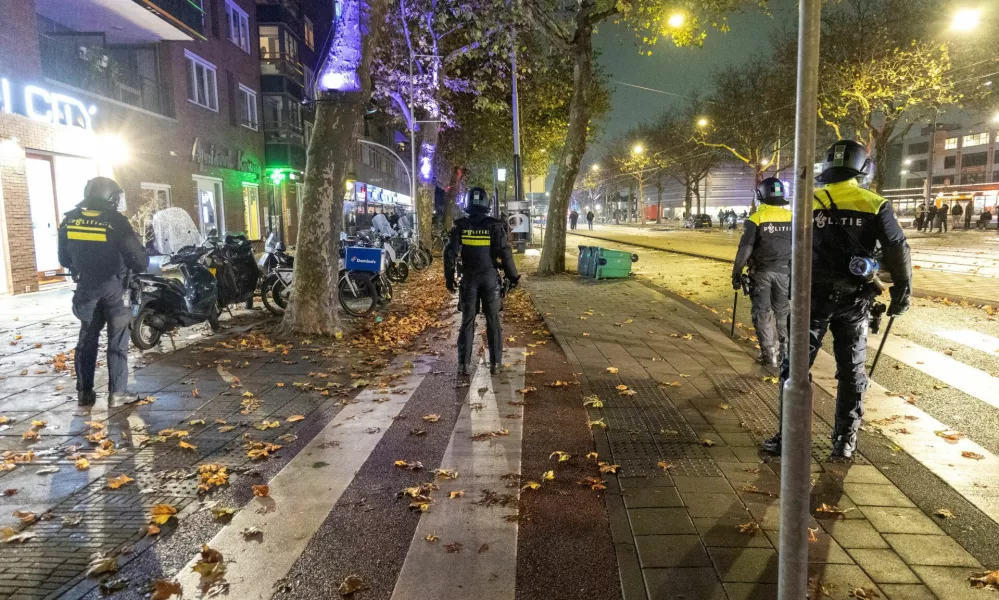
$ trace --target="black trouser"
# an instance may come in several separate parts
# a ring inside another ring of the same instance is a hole
[[[872,301],[866,294],[853,294],[839,299],[831,298],[833,291],[829,288],[814,287],[812,291],[810,320],[809,365],[813,364],[827,331],[833,334],[833,351],[836,363],[837,390],[835,420],[836,430],[843,431],[849,429],[856,432],[864,413],[863,403],[868,381],[865,369],[869,313]],[[789,374],[789,359],[785,358],[782,367],[781,377],[785,381]]]
[[[499,312],[502,305],[500,280],[496,270],[463,274],[459,289],[459,307],[462,313],[462,321],[458,339],[458,362],[465,365],[470,365],[474,340],[476,315],[481,301],[482,310],[486,317],[487,334],[490,362],[498,364],[502,359],[502,337]]]
[[[790,273],[774,270],[756,270],[753,274],[753,288],[751,296],[752,308],[752,318],[762,353],[766,355],[778,355],[780,348],[787,344],[788,318],[790,312],[789,297]]]
[[[109,373],[109,392],[123,392],[127,391],[128,373],[127,353],[131,319],[131,312],[125,304],[119,281],[109,289],[95,290],[77,289],[73,301],[73,313],[81,322],[80,333],[75,353],[75,369],[77,377],[77,391],[93,391],[99,341],[102,330],[107,326],[108,343],[107,348],[107,362]]]
[[[570,219],[570,227],[573,231],[574,230],[577,228],[577,220],[575,219]]]

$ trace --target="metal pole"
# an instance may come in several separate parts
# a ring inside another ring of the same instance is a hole
[[[790,331],[790,374],[783,387],[781,481],[781,508],[780,515],[778,600],[801,600],[807,596],[812,393],[809,377],[809,332],[811,291],[813,198],[821,5],[823,0],[799,0],[796,133],[795,146],[795,181],[792,226],[792,284]]]
[[[935,110],[928,150],[928,157],[927,172],[925,186],[925,207],[928,209],[932,201],[932,188],[934,152],[935,140],[938,125],[937,121],[938,119],[939,109]]]
[[[734,338],[734,334],[736,325],[736,315],[738,303],[739,291],[737,290],[734,295],[733,309],[732,314],[732,325],[730,333],[730,338]]]
[[[516,29],[513,29],[511,38],[512,46],[511,58],[512,78],[512,106],[514,149],[513,165],[514,175],[514,193],[518,211],[522,213],[521,204],[523,200],[523,185],[521,159],[519,106],[517,67]],[[526,242],[524,234],[517,234],[517,252],[523,252]]]
[[[413,105],[413,97],[415,84],[413,70],[415,57],[411,55],[409,63],[410,86],[409,103],[408,102],[409,115],[411,160],[410,177],[411,198],[414,208],[414,245],[419,248],[420,236],[420,216],[419,205],[416,195],[416,153],[415,134],[416,118]]]

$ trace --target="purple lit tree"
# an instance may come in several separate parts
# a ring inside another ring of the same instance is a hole
[[[370,67],[376,34],[384,13],[386,0],[344,0],[341,20],[337,22],[329,53],[319,71],[319,84],[314,131],[307,153],[304,197],[302,201],[294,274],[295,284],[294,295],[282,322],[282,330],[287,333],[339,336],[337,285],[339,270],[339,235],[343,228],[343,207],[350,146],[354,143],[370,93]]]

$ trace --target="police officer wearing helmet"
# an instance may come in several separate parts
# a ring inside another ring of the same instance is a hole
[[[748,264],[751,283],[752,317],[760,347],[759,363],[775,368],[787,342],[787,324],[790,311],[789,300],[791,245],[791,212],[783,207],[787,202],[785,185],[777,178],[769,178],[760,182],[757,188],[757,199],[761,203],[759,209],[745,221],[745,229],[740,242],[732,274],[733,289],[739,290],[742,285],[743,270]]]
[[[124,191],[114,180],[98,176],[86,184],[83,201],[75,208],[66,213],[58,231],[58,251],[60,264],[69,270],[77,284],[73,299],[73,313],[82,322],[75,354],[75,367],[77,378],[78,404],[81,413],[86,413],[96,402],[94,382],[99,340],[102,330],[107,326],[107,361],[109,372],[109,390],[108,405],[136,401],[136,395],[127,391],[128,372],[127,357],[131,313],[124,299],[127,271],[144,272],[149,264],[146,252],[128,221],[118,210]]]
[[[912,271],[909,246],[888,200],[860,186],[857,178],[870,174],[871,161],[864,146],[850,140],[833,143],[826,154],[818,181],[825,185],[814,192],[813,211],[812,297],[811,303],[809,356],[810,364],[814,360],[827,331],[832,331],[837,381],[836,413],[832,441],[832,457],[850,459],[856,450],[858,429],[864,413],[863,402],[868,383],[865,370],[868,324],[874,299],[880,292],[877,276],[880,267],[886,269],[891,276],[889,316],[902,315],[910,306]],[[764,450],[776,453],[780,452],[780,432],[764,442]],[[785,359],[781,377],[787,378],[789,366]]]
[[[512,289],[520,280],[502,222],[488,214],[490,210],[490,199],[483,188],[473,188],[468,192],[467,217],[455,220],[444,255],[444,267],[447,289],[452,292],[459,291],[459,307],[462,313],[462,321],[458,339],[458,375],[468,375],[470,371],[476,316],[480,302],[486,319],[490,366],[490,372],[495,374],[502,359],[502,338],[499,313],[502,301],[501,295],[502,285],[497,270],[498,260]],[[456,263],[460,256],[461,275],[460,290],[455,281]]]

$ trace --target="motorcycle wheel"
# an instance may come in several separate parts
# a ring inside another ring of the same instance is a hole
[[[390,279],[384,274],[372,275],[371,280],[372,284],[375,288],[379,304],[384,306],[389,304],[393,295],[392,285]]]
[[[369,314],[375,307],[377,303],[377,292],[370,278],[348,274],[340,280],[338,286],[338,297],[340,305],[349,315],[357,317]],[[351,289],[351,282],[355,289]],[[349,283],[347,277],[351,278]]]
[[[279,316],[284,314],[287,306],[286,300],[284,297],[285,285],[279,278],[275,277],[265,281],[261,290],[261,297],[264,307],[272,314]]]
[[[387,275],[390,280],[397,283],[404,283],[408,278],[409,272],[409,268],[407,264],[402,262],[397,262],[389,265],[387,269]]]
[[[412,267],[418,271],[426,270],[430,265],[428,260],[422,249],[418,248],[414,248],[410,255]]]
[[[425,246],[421,246],[417,249],[423,253],[426,259],[428,265],[432,265],[433,261],[433,253],[430,248]],[[440,249],[443,251],[443,248]]]
[[[162,332],[148,323],[149,319],[157,313],[152,307],[144,307],[135,318],[131,326],[131,338],[134,345],[141,350],[148,350],[156,346],[160,339]]]
[[[212,309],[209,314],[207,321],[213,333],[218,332],[221,328],[219,320],[220,311],[217,309]]]

